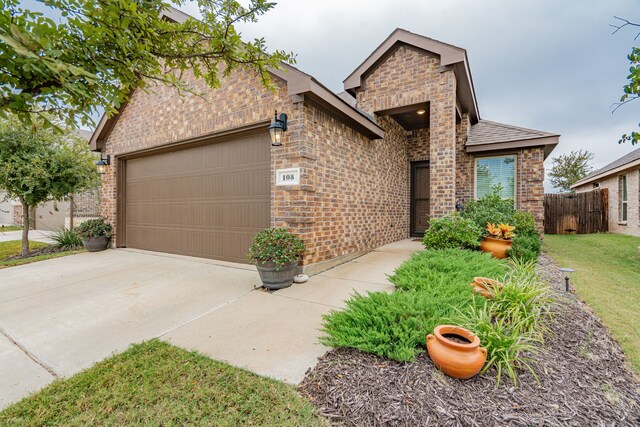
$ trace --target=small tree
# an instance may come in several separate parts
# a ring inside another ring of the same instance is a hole
[[[630,102],[640,98],[640,47],[632,47],[631,51],[627,57],[630,64],[629,73],[627,77],[628,83],[623,86],[623,93],[619,102],[614,104],[614,112],[620,107]],[[630,21],[626,19],[615,16],[616,23],[611,25],[614,29],[613,34],[627,27],[640,27],[640,23]],[[634,145],[640,142],[640,132],[633,131],[627,134],[623,134],[619,140],[619,144],[629,141]],[[640,37],[640,32],[637,32],[634,41]]]
[[[587,176],[593,169],[590,163],[594,159],[594,154],[586,150],[580,150],[578,151],[572,151],[568,154],[558,156],[552,159],[552,167],[549,173],[550,182],[562,192],[571,192],[571,186],[581,179]]]
[[[10,198],[18,199],[22,206],[23,213],[22,256],[27,256],[29,252],[28,234],[30,221],[29,212],[31,208],[48,201],[60,201],[70,194],[96,187],[100,181],[94,164],[95,159],[88,149],[86,141],[71,131],[57,132],[45,129],[34,124],[31,128],[26,128],[16,120],[8,120],[0,123],[0,187],[6,190]]]

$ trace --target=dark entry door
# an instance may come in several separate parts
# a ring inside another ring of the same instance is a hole
[[[424,235],[429,223],[430,199],[430,176],[429,161],[424,162],[411,162],[411,219],[411,236],[420,237]]]

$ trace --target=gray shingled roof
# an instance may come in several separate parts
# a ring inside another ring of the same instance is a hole
[[[572,187],[575,187],[587,182],[593,178],[597,176],[604,175],[608,172],[638,160],[640,160],[640,147],[623,156],[600,169],[593,172],[581,180],[575,183]]]
[[[559,135],[547,132],[524,128],[495,122],[486,120],[481,120],[476,124],[472,125],[470,129],[468,139],[465,145],[479,145],[517,141],[549,137],[558,137]]]

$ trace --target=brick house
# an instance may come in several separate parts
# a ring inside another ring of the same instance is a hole
[[[103,177],[102,214],[115,228],[115,245],[245,263],[252,236],[263,226],[285,226],[304,239],[309,250],[303,261],[309,271],[322,269],[383,244],[423,234],[430,220],[454,210],[457,200],[467,200],[485,193],[492,184],[503,183],[505,197],[513,197],[518,208],[531,211],[542,224],[544,160],[558,143],[559,135],[481,120],[465,50],[397,28],[344,82],[345,93],[335,94],[311,76],[291,66],[272,72],[276,89],[274,93],[263,88],[257,76],[247,71],[235,71],[215,91],[193,78],[189,82],[206,93],[206,100],[191,95],[181,100],[171,88],[158,86],[148,92],[134,91],[128,103],[114,118],[102,118],[90,142],[92,149],[111,156],[111,164]],[[289,116],[282,146],[271,146],[268,128],[275,111]],[[183,14],[171,12],[170,19],[182,19]]]
[[[624,156],[596,171],[574,184],[571,188],[578,192],[590,191],[596,188],[608,189],[608,201],[609,217],[608,229],[612,232],[640,236],[640,147]]]

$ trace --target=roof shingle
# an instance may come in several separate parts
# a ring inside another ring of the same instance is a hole
[[[615,169],[622,167],[627,164],[631,163],[635,161],[640,160],[640,147],[623,156],[600,169],[597,170],[588,175],[584,178],[576,182],[572,187],[573,188],[588,182],[593,178],[602,175],[606,176],[606,173]]]
[[[478,123],[471,126],[466,144],[467,146],[509,142],[549,137],[558,137],[559,135],[547,132],[519,127],[481,119]]]

